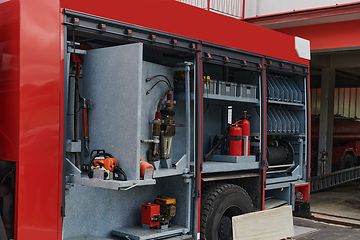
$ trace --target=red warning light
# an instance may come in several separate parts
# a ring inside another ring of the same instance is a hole
[[[156,42],[156,37],[157,39],[156,35],[151,35],[150,38],[152,41],[152,42]]]

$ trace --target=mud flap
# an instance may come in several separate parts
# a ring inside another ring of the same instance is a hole
[[[294,216],[299,217],[307,218],[311,218],[311,216],[310,203],[306,201],[297,201],[295,202],[294,213],[293,211]]]

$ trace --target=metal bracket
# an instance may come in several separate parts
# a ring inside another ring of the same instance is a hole
[[[87,109],[91,109],[91,99],[87,99],[82,97],[79,99],[80,107],[80,108]]]
[[[88,52],[86,50],[76,49],[74,50],[72,47],[68,46],[68,51],[66,52],[70,53],[74,53],[75,51],[76,54],[80,54],[84,55]]]

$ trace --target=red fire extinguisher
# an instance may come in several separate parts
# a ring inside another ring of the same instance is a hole
[[[243,141],[242,139],[243,131],[242,127],[239,126],[239,122],[243,121],[241,120],[239,120],[230,128],[229,133],[229,155],[232,156],[243,156]]]
[[[244,144],[244,156],[246,156],[250,155],[250,122],[246,119],[248,118],[247,113],[248,112],[244,111],[243,119],[241,120],[240,121],[240,127],[242,128],[242,132]]]

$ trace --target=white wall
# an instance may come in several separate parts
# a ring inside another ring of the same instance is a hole
[[[360,2],[355,0],[296,0],[245,0],[245,18],[251,17],[262,16],[272,14],[302,10],[325,7],[335,6],[337,4],[345,4],[349,3]]]
[[[316,8],[329,7],[338,5],[351,3],[360,2],[355,0],[245,0],[245,18],[275,14],[294,11],[312,9]],[[192,5],[201,8],[227,15],[237,18],[242,18],[242,8],[243,0],[209,0],[210,4],[208,7],[208,0],[177,0],[177,1]]]
[[[181,2],[201,8],[208,9],[211,11],[226,15],[237,18],[242,18],[243,8],[242,3],[243,5],[243,0],[191,0],[176,0],[180,2]]]

